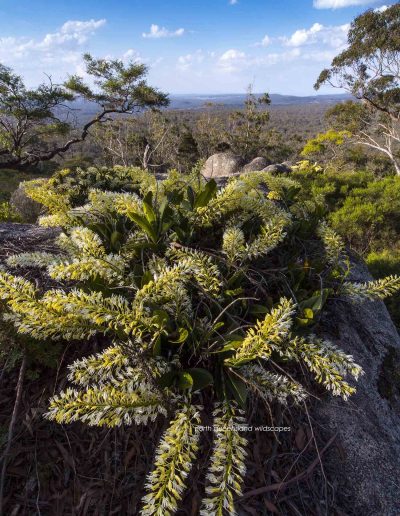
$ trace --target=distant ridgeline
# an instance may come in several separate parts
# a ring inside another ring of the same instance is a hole
[[[233,108],[238,108],[243,107],[247,96],[246,94],[226,94],[206,95],[183,94],[179,95],[170,95],[171,104],[167,109],[202,109],[208,103],[212,103],[218,105],[218,107]],[[315,104],[326,104],[330,105],[350,99],[351,97],[347,94],[316,95],[308,96],[298,96],[275,94],[270,94],[271,106],[277,105],[284,106],[292,105]],[[255,94],[256,97],[261,97],[261,94]]]
[[[204,110],[207,104],[214,104],[217,109],[237,109],[243,107],[248,94],[217,94],[213,95],[199,94],[178,94],[174,95],[170,95],[170,105],[164,109],[171,110]],[[314,105],[328,106],[351,99],[351,95],[345,94],[315,95],[311,96],[296,96],[276,94],[270,94],[271,104],[270,108],[276,106],[291,106]],[[99,110],[96,104],[80,100],[73,103],[73,108],[77,110],[74,114],[80,119],[90,118]],[[262,94],[255,94],[259,98]]]

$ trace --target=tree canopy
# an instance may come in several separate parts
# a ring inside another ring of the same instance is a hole
[[[359,16],[353,21],[348,34],[348,47],[332,60],[331,67],[322,71],[315,85],[316,90],[325,84],[344,89],[353,95],[361,104],[349,103],[335,109],[333,113],[337,119],[340,109],[351,115],[346,117],[350,124],[358,142],[385,154],[390,158],[398,174],[400,174],[400,35],[400,3],[395,4],[384,10],[370,10]]]
[[[31,89],[26,86],[22,78],[7,67],[0,64],[0,169],[30,169],[67,151],[74,145],[85,140],[92,126],[109,120],[112,114],[132,114],[148,108],[159,108],[167,105],[169,101],[167,95],[148,85],[145,79],[148,71],[146,65],[133,62],[126,64],[119,60],[95,59],[89,54],[84,54],[87,75],[93,80],[93,86],[77,75],[71,76],[61,85],[54,84],[49,76],[48,82]],[[83,125],[77,123],[75,100],[96,104],[98,112]]]

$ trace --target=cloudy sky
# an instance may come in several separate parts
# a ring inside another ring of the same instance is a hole
[[[149,79],[152,84],[170,93],[241,93],[252,82],[255,91],[276,93],[306,95],[313,93],[313,85],[318,74],[345,45],[349,23],[357,15],[369,8],[384,8],[386,2],[370,0],[120,0],[113,2],[106,0],[0,0],[0,63],[10,66],[25,78],[28,85],[38,84],[50,74],[55,82],[72,73],[83,73],[81,54],[88,51],[97,57],[113,57],[144,62],[150,67]]]

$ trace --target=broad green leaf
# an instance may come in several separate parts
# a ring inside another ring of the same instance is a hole
[[[217,184],[214,179],[211,179],[206,185],[202,191],[197,197],[194,204],[194,209],[206,206],[212,198],[216,195],[217,191]]]
[[[113,231],[110,238],[110,242],[112,249],[117,251],[120,249],[123,237],[122,233],[121,233],[118,231]]]
[[[159,309],[160,310],[154,310],[152,314],[152,315],[156,320],[160,327],[164,327],[167,323],[169,320],[169,316],[167,312]]]
[[[219,349],[217,353],[222,353],[228,351],[232,351],[237,349],[241,346],[243,342],[243,338],[240,340],[235,340],[228,342],[220,351]]]
[[[159,356],[161,355],[161,351],[162,345],[161,337],[159,336],[155,342],[153,348],[153,356]]]
[[[163,219],[164,215],[164,213],[168,205],[168,201],[169,200],[165,199],[161,202],[158,212],[159,210],[159,215],[161,220]]]
[[[156,243],[158,239],[156,232],[152,226],[145,217],[135,213],[129,213],[129,218],[139,226],[152,241],[154,243]]]
[[[304,318],[296,318],[296,323],[300,326],[305,326],[309,325],[312,320]]]
[[[156,214],[154,211],[153,207],[149,204],[147,202],[143,201],[143,210],[146,217],[149,223],[155,222],[156,218]]]
[[[168,372],[163,374],[157,381],[158,384],[163,388],[168,388],[172,386],[177,377],[177,371],[170,371]]]
[[[180,344],[186,341],[189,335],[189,333],[187,329],[185,328],[179,328],[179,337],[175,340],[168,341],[174,344]]]
[[[270,308],[266,307],[262,305],[254,304],[251,308],[250,313],[255,314],[266,314],[270,312]]]
[[[190,389],[193,387],[194,381],[190,373],[186,371],[185,371],[178,373],[178,387],[183,390]]]
[[[212,332],[216,332],[218,329],[222,328],[225,324],[225,323],[221,321],[217,323],[212,327]]]
[[[314,317],[314,313],[312,309],[310,308],[305,308],[303,311],[304,314],[306,318],[311,319],[315,318]]]
[[[193,391],[200,390],[212,384],[213,384],[213,377],[210,372],[205,369],[201,368],[192,368],[187,370],[193,380],[193,388],[192,386]]]
[[[248,394],[248,390],[245,382],[244,382],[239,378],[228,372],[225,377],[227,386],[230,392],[233,396],[237,403],[238,403],[244,410],[246,406],[246,402]]]
[[[146,285],[153,279],[153,274],[151,273],[152,272],[148,270],[146,271],[145,271],[141,279],[141,288],[142,288]]]
[[[328,297],[331,292],[331,289],[324,289],[320,292],[318,292],[309,298],[299,303],[299,309],[311,308],[315,312],[320,312],[323,307]]]
[[[188,186],[187,191],[187,197],[190,204],[190,207],[193,209],[195,202],[195,194],[193,188],[190,186]]]

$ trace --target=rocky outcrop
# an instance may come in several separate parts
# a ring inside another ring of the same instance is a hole
[[[251,162],[247,164],[243,167],[242,172],[246,172],[259,171],[263,170],[267,165],[268,164],[267,160],[263,157],[255,157]]]
[[[249,163],[243,165],[243,161],[241,158],[230,151],[215,153],[208,158],[203,168],[202,173],[203,176],[208,179],[215,178],[226,178],[237,175],[241,173],[260,171],[266,171],[272,173],[290,173],[292,169],[290,163],[286,162],[279,164],[267,165],[268,161],[265,157],[256,157]]]
[[[6,223],[0,224],[0,262],[6,257],[19,252],[32,251],[51,251],[55,249],[54,240],[60,234],[60,230],[56,228],[48,228],[30,224]]]
[[[264,168],[263,170],[267,172],[274,173],[290,173],[292,169],[291,168],[288,163],[283,163],[281,164],[276,164],[270,165]]]
[[[17,190],[11,195],[10,203],[14,209],[20,216],[24,222],[36,222],[36,221],[40,214],[42,209],[42,205],[33,200],[26,195],[24,188],[21,183]]]
[[[203,168],[202,173],[204,177],[209,179],[214,178],[225,177],[233,175],[241,171],[242,164],[242,159],[238,156],[229,151],[225,152],[220,152],[213,155],[208,158]]]
[[[336,487],[336,497],[341,510],[351,514],[368,516],[377,515],[394,516],[400,513],[400,339],[383,302],[350,303],[337,300],[332,303],[322,322],[322,333],[345,352],[354,356],[356,362],[364,368],[365,374],[357,384],[357,393],[346,402],[328,397],[315,406],[313,416],[322,426],[327,439],[333,434],[337,433],[336,443],[325,456],[324,465],[328,480]],[[363,265],[356,265],[353,271],[353,280],[363,282],[371,279],[367,270]]]

